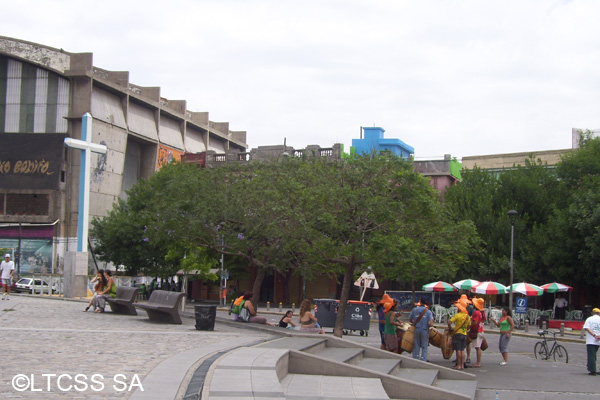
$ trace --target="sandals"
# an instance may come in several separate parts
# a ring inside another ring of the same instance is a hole
[[[88,311],[90,307],[89,306],[87,307],[83,310],[83,312],[87,312]]]

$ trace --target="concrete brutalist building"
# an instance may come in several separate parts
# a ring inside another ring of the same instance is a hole
[[[0,251],[15,253],[20,246],[22,252],[20,272],[61,273],[65,251],[75,251],[77,235],[80,151],[64,147],[64,137],[81,138],[81,118],[87,111],[93,116],[92,142],[108,146],[106,155],[92,154],[90,198],[90,217],[105,216],[119,197],[125,197],[127,191],[141,178],[147,178],[172,159],[179,159],[185,153],[213,152],[217,153],[246,152],[246,132],[229,130],[228,122],[210,122],[208,112],[189,112],[185,100],[170,100],[160,96],[161,87],[142,87],[129,82],[129,72],[104,70],[93,65],[93,53],[72,53],[42,45],[8,37],[0,37]]]

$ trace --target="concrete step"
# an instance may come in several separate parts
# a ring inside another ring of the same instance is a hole
[[[380,380],[375,378],[344,377],[296,374],[288,374],[280,383],[286,399],[290,400],[337,399],[357,399],[388,400],[389,398]]]
[[[283,338],[263,343],[256,347],[281,348],[303,351],[320,347],[325,348],[327,340],[324,338],[291,337],[290,337],[285,337]]]
[[[429,385],[433,385],[436,380],[439,372],[435,369],[429,369],[407,368],[400,368],[395,374],[397,377],[415,382],[424,384]]]
[[[382,373],[387,374],[393,374],[399,367],[401,363],[401,359],[393,359],[371,358],[363,358],[354,362],[350,362],[350,364],[363,368]]]
[[[469,396],[471,399],[475,399],[477,387],[477,380],[457,380],[439,379],[435,382],[434,386],[447,390]]]
[[[311,351],[311,349],[306,352],[325,358],[335,361],[346,363],[359,356],[363,353],[363,349],[357,348],[328,347],[324,349],[316,351]]]

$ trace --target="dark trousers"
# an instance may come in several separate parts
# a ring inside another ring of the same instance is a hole
[[[597,372],[597,368],[596,364],[597,354],[598,349],[600,346],[596,345],[586,344],[587,350],[587,368],[589,372]]]

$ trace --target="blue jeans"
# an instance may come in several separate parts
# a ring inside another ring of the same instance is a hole
[[[587,368],[589,372],[597,372],[597,367],[596,362],[597,356],[597,352],[600,346],[587,344],[586,346],[587,348]]]
[[[413,359],[419,359],[423,361],[427,361],[427,349],[429,342],[429,329],[423,330],[416,329],[414,333],[414,344],[412,354]]]

